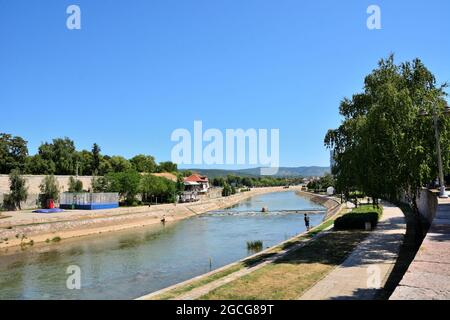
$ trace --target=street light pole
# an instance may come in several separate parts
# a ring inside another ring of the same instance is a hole
[[[443,169],[442,154],[440,142],[439,122],[437,106],[435,102],[432,102],[433,114],[432,113],[433,119],[433,124],[435,132],[436,146],[436,151],[438,160],[439,182],[439,198],[448,198],[449,196],[446,191],[445,184],[444,174]],[[446,102],[446,106],[444,112],[444,116],[450,115],[450,107]],[[427,116],[429,115],[424,109],[420,113],[421,116]]]
[[[436,105],[437,104],[433,103],[433,119],[435,132],[436,144],[438,162],[439,178],[440,183],[439,192],[439,197],[442,198],[447,198],[449,197],[447,193],[446,192],[445,182],[443,170],[442,156],[440,142],[440,136],[438,122],[438,117]]]

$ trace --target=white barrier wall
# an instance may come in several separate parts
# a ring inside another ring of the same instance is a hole
[[[28,188],[28,196],[27,201],[21,203],[22,209],[29,209],[38,207],[38,199],[40,191],[39,187],[46,175],[23,175],[26,181],[26,185]],[[3,203],[4,194],[10,193],[9,179],[9,175],[0,175],[0,208]],[[70,176],[55,175],[60,187],[60,193],[68,191],[69,186],[69,182]],[[90,190],[92,181],[92,176],[78,176],[77,179],[83,182],[83,190]]]

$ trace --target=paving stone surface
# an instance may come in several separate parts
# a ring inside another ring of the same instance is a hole
[[[390,298],[392,300],[446,300],[450,299],[450,200],[446,200],[440,199],[437,207],[436,216],[425,239],[422,244],[417,254],[400,283]]]
[[[344,262],[302,295],[299,300],[369,300],[374,299],[386,282],[389,275],[396,262],[398,255],[406,230],[406,226],[403,212],[398,208],[388,203],[384,203],[384,212],[376,230],[371,233],[350,255]]]

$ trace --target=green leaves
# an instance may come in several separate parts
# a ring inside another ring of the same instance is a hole
[[[328,147],[334,149],[336,164],[334,171],[337,189],[347,194],[353,190],[359,190],[373,197],[395,199],[405,192],[414,200],[417,189],[433,180],[437,176],[434,134],[431,118],[421,117],[419,112],[423,107],[431,114],[432,105],[424,104],[424,101],[432,101],[443,109],[445,93],[436,87],[434,75],[418,59],[395,66],[393,55],[387,59],[380,61],[377,69],[365,78],[364,91],[342,101],[340,107],[340,112],[344,119],[340,127],[327,133],[324,144]],[[448,137],[443,143],[444,159],[448,169],[450,147],[448,138],[450,129],[448,120],[441,120],[442,137]]]
[[[28,154],[27,142],[20,137],[14,136],[4,133],[0,133],[0,173],[8,174],[14,169],[24,170],[26,158],[27,158]]]
[[[40,189],[41,193],[40,198],[42,206],[45,207],[48,200],[52,199],[55,201],[57,201],[59,197],[60,190],[59,189],[59,184],[56,178],[52,175],[49,175],[45,177],[40,185]]]
[[[72,193],[78,193],[83,191],[83,185],[82,181],[78,180],[71,176],[69,179],[69,186],[68,191]]]
[[[16,169],[11,171],[9,176],[10,184],[10,193],[7,197],[7,202],[9,202],[9,205],[13,207],[12,209],[17,209],[15,208],[21,209],[21,202],[26,201],[28,196],[28,189],[26,185],[26,180],[20,175],[20,171]]]

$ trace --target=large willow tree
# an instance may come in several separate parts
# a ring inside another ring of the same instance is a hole
[[[360,190],[374,199],[383,198],[398,200],[404,195],[417,213],[416,199],[418,190],[432,181],[437,177],[437,164],[436,147],[432,116],[433,112],[433,104],[437,108],[445,170],[449,170],[450,130],[450,120],[442,114],[446,107],[445,92],[446,84],[438,87],[434,76],[419,59],[398,65],[394,64],[394,56],[380,61],[377,68],[365,78],[363,92],[354,95],[351,99],[345,98],[340,105],[340,113],[344,118],[340,127],[334,130],[329,130],[325,138],[325,145],[334,151],[336,164],[333,169],[336,179],[336,188],[348,197],[351,190]],[[425,111],[429,116],[424,116]]]

